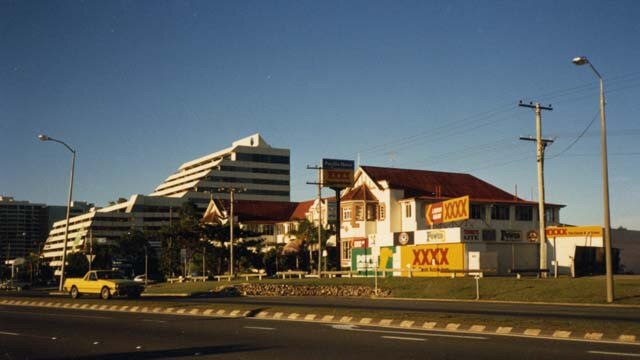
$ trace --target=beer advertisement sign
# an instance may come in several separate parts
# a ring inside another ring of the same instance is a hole
[[[603,237],[603,231],[602,227],[598,226],[577,226],[575,227],[546,227],[546,233],[547,237]]]
[[[412,232],[397,232],[393,234],[394,246],[414,245],[414,233]]]
[[[401,264],[402,269],[410,268],[423,270],[421,271],[413,272],[413,276],[431,277],[440,276],[451,276],[446,272],[441,272],[444,270],[459,270],[464,268],[464,244],[458,243],[452,244],[432,244],[426,245],[406,246],[399,248],[401,252]],[[408,276],[408,271],[403,271],[402,276]]]
[[[322,159],[321,184],[325,187],[344,188],[352,186],[354,175],[354,161],[350,160],[328,159]]]
[[[469,196],[464,196],[462,197],[456,198],[445,201],[427,205],[425,213],[426,213],[426,218],[427,224],[432,225],[456,221],[466,220],[469,219],[470,206],[469,203]]]

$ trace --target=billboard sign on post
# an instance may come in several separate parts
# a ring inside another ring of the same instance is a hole
[[[456,198],[445,201],[427,205],[426,210],[426,218],[427,224],[431,225],[464,220],[469,219],[469,196],[464,196],[462,197]]]
[[[322,162],[321,182],[324,187],[337,188],[344,188],[349,187],[353,184],[354,170],[354,161],[350,160],[330,159],[323,159]]]

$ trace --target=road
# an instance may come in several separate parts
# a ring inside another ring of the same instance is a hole
[[[237,359],[410,359],[507,359],[516,357],[520,360],[531,359],[628,359],[640,357],[640,345],[609,344],[473,334],[459,334],[414,330],[398,330],[386,328],[250,319],[210,318],[131,313],[84,311],[23,307],[0,306],[0,359],[184,359],[188,358]]]
[[[484,302],[427,301],[419,300],[403,300],[356,298],[322,297],[238,297],[234,298],[175,298],[171,301],[214,303],[234,303],[251,304],[258,307],[279,306],[313,307],[351,309],[380,310],[406,311],[490,315],[494,315],[572,319],[606,320],[611,321],[640,321],[640,310],[636,307],[611,307],[560,305]]]
[[[435,301],[414,299],[383,299],[336,297],[257,297],[235,297],[219,298],[199,297],[195,298],[175,297],[143,297],[139,301],[148,301],[169,300],[173,302],[182,302],[212,304],[247,304],[262,308],[267,308],[271,306],[293,306],[303,308],[318,308],[376,310],[387,310],[391,311],[483,315],[516,316],[542,318],[598,320],[628,322],[640,322],[640,311],[638,307],[570,305],[519,303],[513,303],[461,301],[453,301],[439,300]],[[51,296],[42,291],[24,291],[22,292],[6,292],[0,293],[4,297],[18,297],[56,298],[60,296]]]

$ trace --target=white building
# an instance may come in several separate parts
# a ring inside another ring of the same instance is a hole
[[[295,239],[291,232],[297,230],[300,222],[305,219],[314,224],[318,225],[318,199],[301,202],[282,202],[270,201],[238,200],[234,201],[234,218],[240,228],[262,234],[260,237],[266,245],[286,244]],[[209,223],[226,223],[229,215],[230,205],[228,200],[220,200],[216,199],[211,201],[203,216],[203,221]],[[322,198],[320,209],[322,216],[322,224],[325,229],[331,226],[335,220],[335,198]]]
[[[231,147],[191,161],[184,163],[149,195],[132,195],[128,200],[100,209],[95,209],[70,219],[67,254],[85,250],[92,239],[113,243],[132,230],[156,230],[168,224],[172,218],[177,218],[179,209],[186,201],[191,201],[204,212],[211,198],[227,199],[229,194],[219,189],[233,187],[247,190],[236,194],[236,199],[264,201],[288,201],[290,197],[290,164],[289,149],[272,148],[258,133],[233,142]],[[60,267],[66,226],[66,220],[61,220],[54,223],[43,248],[43,257],[50,262],[50,266]]]
[[[241,200],[290,201],[290,150],[271,147],[258,133],[247,137],[234,142],[232,146],[214,153],[182,164],[175,173],[171,175],[150,194],[150,196],[179,197],[189,196],[204,208],[209,201],[212,193],[215,198],[227,199],[229,194],[219,189],[232,187],[247,189],[237,193],[236,199]]]
[[[424,269],[422,276],[448,276],[447,271],[472,269],[493,269],[500,274],[508,273],[508,269],[537,268],[539,257],[537,203],[521,199],[473,176],[468,174],[362,166],[355,173],[353,186],[344,190],[341,196],[341,263],[343,267],[359,268],[372,265],[376,258],[378,267],[394,269],[416,267]],[[468,220],[429,226],[426,220],[426,207],[430,204],[469,195],[470,211]],[[561,205],[546,204],[547,225],[558,224]],[[407,275],[403,272],[396,275]]]

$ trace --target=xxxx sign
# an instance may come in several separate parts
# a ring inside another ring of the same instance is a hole
[[[458,244],[435,244],[397,247],[401,250],[401,266],[404,270],[409,267],[413,269],[419,269],[420,271],[414,272],[412,276],[450,276],[450,274],[441,270],[452,269],[464,269],[464,244],[456,243]],[[402,276],[408,276],[408,272],[404,271]]]
[[[425,213],[426,213],[426,218],[427,224],[431,225],[449,222],[464,220],[469,219],[469,196],[460,197],[445,201],[427,205]]]

